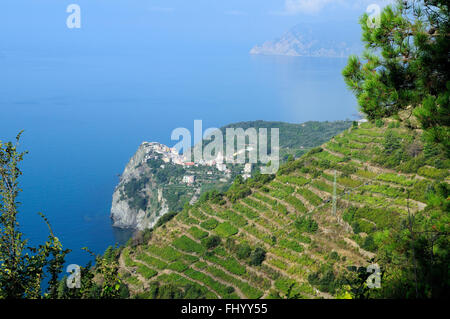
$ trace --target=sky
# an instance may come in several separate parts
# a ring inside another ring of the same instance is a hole
[[[199,45],[206,44],[212,49],[221,49],[225,47],[251,47],[256,44],[278,37],[298,23],[320,23],[334,29],[345,23],[354,25],[355,30],[359,30],[358,17],[362,15],[370,4],[386,4],[388,0],[220,0],[67,0],[5,0],[0,11],[0,55],[10,50],[32,50],[37,53],[63,49],[67,52],[76,52],[81,48],[91,48],[104,49],[133,47],[134,49],[151,47],[157,50],[191,50]],[[81,29],[67,29],[66,20],[69,15],[65,9],[71,4],[78,4],[81,9]]]

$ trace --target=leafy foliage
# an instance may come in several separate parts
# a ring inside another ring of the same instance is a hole
[[[444,150],[449,154],[450,146],[450,104],[449,99],[450,85],[448,69],[450,69],[448,56],[450,43],[449,39],[450,27],[448,2],[444,0],[416,0],[404,1],[398,0],[395,6],[388,6],[382,10],[378,26],[370,23],[368,14],[364,14],[360,22],[362,29],[362,35],[366,50],[361,58],[355,56],[351,56],[343,73],[347,85],[355,94],[362,111],[367,114],[369,119],[378,119],[394,115],[403,110],[407,110],[411,113],[410,107],[424,129],[429,140],[441,144]]]
[[[56,298],[58,290],[58,277],[62,270],[66,254],[71,250],[64,249],[58,238],[54,235],[47,219],[41,214],[48,226],[50,233],[48,239],[44,244],[37,247],[29,246],[19,229],[17,218],[19,205],[17,198],[21,191],[18,180],[22,173],[19,166],[27,152],[18,152],[18,146],[22,132],[16,138],[16,145],[10,142],[4,143],[0,141],[0,298],[42,298],[41,285],[48,275],[48,292],[44,297]]]
[[[306,217],[300,216],[295,222],[295,226],[299,231],[304,232],[314,233],[315,232],[318,230],[318,225],[316,221],[315,221],[310,217]]]

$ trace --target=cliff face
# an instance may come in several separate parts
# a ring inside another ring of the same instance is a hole
[[[156,156],[154,152],[154,146],[158,143],[149,143],[143,142],[135,154],[130,160],[121,176],[120,181],[114,192],[111,210],[111,217],[113,221],[113,226],[123,228],[130,228],[142,230],[153,227],[159,218],[169,211],[168,205],[166,200],[163,196],[162,187],[157,185],[156,181],[151,169],[147,164],[147,160],[153,156]]]
[[[219,189],[228,187],[236,174],[228,170],[219,170],[213,165],[187,165],[176,150],[156,142],[151,143],[143,142],[126,167],[114,192],[111,210],[111,216],[114,227],[135,229],[142,230],[153,227],[161,217],[170,211],[176,212],[181,210],[186,202],[194,203],[198,198],[202,189],[209,187]]]

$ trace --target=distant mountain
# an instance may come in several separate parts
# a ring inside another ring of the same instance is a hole
[[[261,55],[277,55],[292,56],[315,57],[343,58],[353,54],[357,54],[361,52],[361,47],[359,43],[359,39],[353,34],[353,30],[349,31],[340,26],[332,30],[326,29],[320,26],[300,24],[291,29],[279,38],[272,41],[267,41],[261,45],[257,45],[250,50],[250,54]]]

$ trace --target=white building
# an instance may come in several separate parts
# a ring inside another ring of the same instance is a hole
[[[226,170],[227,169],[226,164],[221,163],[217,163],[216,166],[217,169],[222,172]]]
[[[195,176],[191,175],[187,175],[183,177],[183,183],[189,184],[193,184],[195,181]]]

